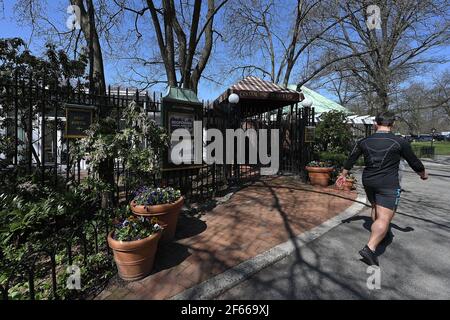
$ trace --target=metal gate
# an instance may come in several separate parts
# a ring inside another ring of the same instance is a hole
[[[205,114],[207,115],[204,119],[205,127],[219,129],[226,138],[226,129],[241,129],[245,131],[252,129],[259,133],[259,130],[264,129],[270,134],[271,130],[279,130],[279,169],[278,174],[290,174],[299,175],[306,180],[306,176],[304,168],[311,157],[311,146],[305,142],[305,128],[314,125],[314,110],[311,108],[306,108],[302,107],[298,104],[293,104],[280,110],[269,108],[263,109],[258,107],[258,113],[243,113],[239,105],[226,109],[211,106]],[[237,163],[236,160],[233,164],[215,165],[216,182],[219,182],[225,185],[239,185],[259,178],[261,168],[266,167],[260,163],[259,158],[257,163],[250,163],[248,155],[249,149],[249,141],[246,137],[246,159],[245,163]],[[267,138],[267,149],[270,155],[274,156],[270,147],[270,137]]]

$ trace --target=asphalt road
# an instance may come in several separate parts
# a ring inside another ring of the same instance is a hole
[[[361,261],[358,252],[367,242],[371,222],[369,208],[303,247],[298,248],[293,254],[261,271],[219,296],[218,299],[450,299],[450,165],[426,164],[430,174],[429,181],[423,181],[414,173],[408,170],[403,173],[402,186],[404,190],[397,213],[391,226],[393,238],[378,248],[380,264],[380,289],[367,287],[368,278],[374,275],[374,270],[367,270],[368,266]],[[375,284],[372,277],[368,283]]]

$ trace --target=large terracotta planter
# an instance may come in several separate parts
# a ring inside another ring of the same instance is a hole
[[[330,178],[331,176],[331,172],[335,169],[331,167],[311,167],[307,166],[306,169],[308,172],[309,178],[312,185],[316,185],[325,187],[329,185]]]
[[[162,232],[160,231],[144,239],[132,241],[119,241],[112,238],[112,231],[108,236],[108,243],[114,254],[114,259],[116,263],[119,275],[123,279],[127,281],[132,281],[141,279],[149,275],[152,270],[158,245]]]
[[[157,217],[161,225],[164,229],[161,241],[166,242],[170,241],[174,238],[179,214],[182,206],[184,202],[184,198],[180,197],[176,202],[167,204],[155,205],[148,206],[138,205],[134,201],[131,201],[130,206],[133,213],[137,215],[149,217]]]

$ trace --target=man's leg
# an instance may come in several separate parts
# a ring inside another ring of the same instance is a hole
[[[394,215],[394,210],[379,206],[376,206],[376,219],[373,223],[371,229],[371,233],[368,244],[367,246],[374,252],[381,241],[382,241],[389,229],[390,223]]]
[[[377,216],[376,211],[375,192],[373,188],[366,186],[364,186],[365,191],[366,193],[367,199],[371,205],[371,216],[373,221],[375,221]]]

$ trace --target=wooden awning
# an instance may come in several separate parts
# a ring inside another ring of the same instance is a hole
[[[249,114],[256,114],[265,112],[285,106],[294,104],[304,99],[303,94],[297,91],[282,87],[276,84],[253,76],[249,76],[230,87],[214,101],[214,105],[222,107],[228,106],[228,98],[233,92],[239,96],[239,105],[244,113]]]

